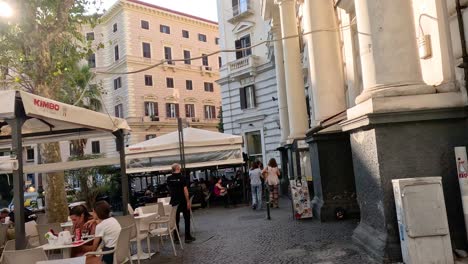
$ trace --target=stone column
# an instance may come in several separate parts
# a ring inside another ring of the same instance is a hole
[[[284,64],[285,80],[286,84],[287,100],[290,131],[289,139],[293,140],[305,138],[305,133],[308,128],[308,120],[306,106],[305,91],[301,65],[299,41],[297,37],[282,40],[283,46]],[[282,37],[294,36],[298,34],[298,29],[296,21],[296,0],[276,0],[275,3],[279,5],[281,22]]]
[[[281,30],[278,25],[272,28],[273,38],[276,40],[274,44],[275,64],[276,75],[277,85],[278,103],[280,123],[281,129],[281,144],[287,143],[286,142],[290,133],[288,111],[287,94],[285,80],[284,64],[283,53],[283,48],[281,38]]]
[[[313,33],[304,36],[308,43],[309,65],[311,80],[314,105],[315,120],[320,121],[340,112],[346,110],[346,100],[344,86],[343,62],[341,57],[340,46],[338,31],[318,31],[323,29],[334,29],[338,27],[337,22],[336,15],[334,11],[333,1],[325,0],[327,1],[304,0],[304,28],[305,32],[317,31]]]
[[[404,0],[356,0],[355,5],[360,48],[364,91],[357,98],[355,103],[360,103],[370,98],[435,93],[435,88],[425,84],[422,79],[413,15],[412,1]]]

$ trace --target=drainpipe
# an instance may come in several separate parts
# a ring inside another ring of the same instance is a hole
[[[456,4],[456,10],[459,29],[459,32],[461,41],[462,57],[463,61],[462,64],[458,65],[459,68],[463,68],[464,70],[464,74],[465,86],[468,91],[468,56],[467,52],[465,35],[464,24],[462,13],[462,9],[466,8],[464,7],[466,6],[461,6],[460,1],[461,0],[455,0]]]

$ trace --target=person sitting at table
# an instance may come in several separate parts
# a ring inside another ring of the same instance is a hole
[[[222,180],[220,177],[214,187],[214,192],[215,196],[221,198],[223,201],[226,208],[228,205],[228,192],[226,188],[222,186]]]
[[[1,223],[5,223],[6,217],[8,217],[10,212],[9,211],[7,208],[5,208],[1,210],[0,213],[0,221]]]
[[[100,201],[95,204],[94,209],[92,212],[93,217],[97,223],[95,230],[95,237],[93,241],[92,245],[86,246],[88,245],[83,246],[87,252],[96,251],[101,243],[102,242],[103,246],[102,251],[106,251],[113,250],[116,245],[121,229],[119,222],[114,218],[110,216],[110,205],[105,201]],[[113,264],[113,254],[107,254],[102,256],[102,262],[106,264]],[[86,263],[90,263],[92,258],[89,256],[87,256]]]
[[[70,211],[70,217],[73,224],[72,230],[72,234],[75,235],[76,233],[76,229],[80,229],[83,235],[86,233],[90,235],[95,235],[96,221],[92,221],[93,218],[84,205],[79,205],[74,207]],[[72,257],[76,257],[84,255],[87,251],[85,249],[85,245],[76,248],[72,248],[71,255]],[[89,221],[91,224],[86,225]],[[92,242],[88,243],[89,244]]]

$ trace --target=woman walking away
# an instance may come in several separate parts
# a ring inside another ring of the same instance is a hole
[[[256,209],[257,208],[261,209],[262,207],[262,185],[261,178],[262,172],[259,168],[259,162],[258,161],[254,162],[253,162],[252,166],[249,172],[250,183],[251,187],[252,197],[252,209]]]
[[[278,208],[278,189],[280,172],[278,168],[276,160],[272,157],[269,161],[268,166],[264,169],[262,173],[267,176],[265,180],[268,185],[269,190],[270,194],[270,203],[273,209],[274,208]]]

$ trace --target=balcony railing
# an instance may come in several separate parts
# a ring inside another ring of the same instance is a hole
[[[232,17],[228,19],[228,22],[232,23],[236,23],[243,18],[250,15],[254,14],[252,4],[250,0],[239,0],[238,4],[232,7],[231,11]]]
[[[240,77],[245,75],[249,75],[251,76],[255,74],[257,63],[257,56],[253,55],[249,55],[249,56],[238,59],[235,61],[228,63],[229,70],[229,74],[233,77]]]

